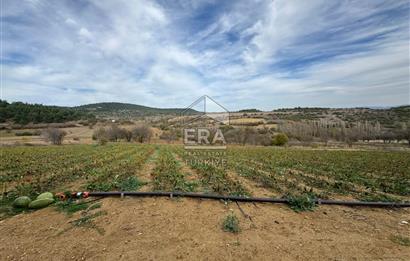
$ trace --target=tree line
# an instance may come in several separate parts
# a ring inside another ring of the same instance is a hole
[[[86,120],[95,119],[94,115],[81,111],[68,108],[53,106],[47,106],[39,104],[31,104],[20,102],[15,102],[9,103],[4,100],[0,100],[0,122],[5,122],[10,121],[19,124],[25,125],[29,123],[60,123],[70,121],[86,119]]]
[[[116,141],[124,140],[128,142],[134,141],[142,143],[150,141],[153,135],[153,131],[150,127],[145,125],[141,125],[136,127],[131,130],[123,128],[121,128],[116,125],[112,125],[108,127],[101,127],[95,130],[93,134],[92,139],[98,141],[98,143],[102,145],[109,141],[118,142]]]
[[[405,140],[409,142],[410,146],[410,123],[401,123],[393,129],[389,128],[382,128],[379,122],[372,123],[367,121],[352,123],[347,123],[343,121],[331,121],[322,119],[315,121],[300,121],[296,122],[290,121],[285,121],[279,124],[279,131],[286,133],[290,138],[302,141],[310,141],[319,140],[327,143],[330,140],[334,140],[348,143],[349,144],[359,141],[382,140],[386,143],[388,142]]]

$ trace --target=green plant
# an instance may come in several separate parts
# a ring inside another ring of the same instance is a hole
[[[145,184],[144,182],[139,181],[137,177],[133,176],[132,176],[130,177],[129,177],[120,182],[118,186],[121,191],[134,191],[138,190],[141,186]]]
[[[108,191],[112,190],[115,186],[113,182],[94,182],[96,183],[92,183],[88,184],[86,188],[91,191]]]
[[[99,227],[94,223],[94,219],[100,216],[105,215],[108,213],[105,211],[99,211],[91,214],[87,212],[80,218],[74,220],[69,222],[72,224],[72,227],[61,232],[62,233],[72,228],[77,227],[83,227],[92,229],[96,229],[99,234],[103,235],[105,232],[103,228]]]
[[[410,246],[410,238],[408,237],[403,236],[399,235],[392,235],[390,239],[394,242],[401,245],[406,246]]]
[[[236,214],[232,213],[228,215],[227,215],[224,220],[222,225],[222,229],[226,232],[236,233],[240,232],[239,221],[239,219],[234,215]]]
[[[297,195],[290,195],[287,197],[289,201],[288,203],[290,206],[290,208],[296,212],[309,211],[313,211],[313,209],[317,206],[315,202],[315,196],[314,196],[310,193],[303,193],[305,194]]]
[[[286,144],[289,140],[288,136],[284,133],[277,133],[279,134],[275,135],[272,141],[272,144],[278,146],[282,146]]]
[[[55,207],[56,207],[58,211],[66,213],[67,215],[71,215],[76,212],[80,211],[85,210],[89,207],[89,203],[87,202],[75,201],[70,199],[65,201],[60,201],[56,202]]]
[[[359,199],[363,201],[376,202],[374,201],[387,202],[398,202],[402,201],[400,199],[393,196],[381,194],[374,194],[366,192],[364,192],[360,194]]]
[[[2,196],[0,199],[0,220],[22,213],[28,211],[32,211],[25,208],[16,208],[12,206],[12,202],[18,197],[13,193],[10,193],[12,194],[6,196]]]

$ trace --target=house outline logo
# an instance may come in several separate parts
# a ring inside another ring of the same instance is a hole
[[[225,125],[229,125],[230,123],[230,112],[226,108],[209,96],[208,95],[204,95],[202,96],[196,100],[183,111],[181,113],[181,117],[183,121],[182,124],[184,126],[203,118],[207,117],[219,123],[221,123]],[[202,111],[198,111],[196,110],[199,114],[199,115],[190,119],[186,120],[185,117],[188,116],[192,115],[192,111],[195,106],[199,104],[200,104],[201,100],[203,102],[203,106]],[[221,111],[219,112],[212,112],[208,111],[209,106],[207,106],[207,103],[211,103],[215,105],[217,105],[215,106],[221,109]]]
[[[197,145],[187,144],[186,141],[187,130],[191,131],[196,129],[197,133],[198,143],[200,139],[201,131],[207,132],[208,137],[210,133],[206,128],[189,129],[184,128],[195,122],[205,119],[211,120],[218,125],[218,124],[225,125],[230,125],[230,112],[223,106],[208,95],[203,95],[186,108],[180,115],[182,120],[183,133],[185,149],[226,149],[226,143],[221,130],[218,128],[215,133],[213,141],[215,141],[215,136],[217,136],[221,139],[218,140],[223,140],[223,145],[216,146],[214,145]],[[198,104],[201,105],[201,110],[193,110],[194,107],[198,106]],[[217,108],[217,111],[210,111],[209,109],[210,107]]]

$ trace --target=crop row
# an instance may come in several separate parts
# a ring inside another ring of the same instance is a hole
[[[186,163],[199,174],[202,187],[207,191],[204,192],[212,192],[221,194],[230,195],[248,196],[252,193],[246,190],[241,183],[237,180],[232,179],[228,174],[224,166],[220,166],[216,164],[211,164],[220,161],[219,156],[217,155],[212,156],[212,153],[207,154],[206,152],[199,154],[193,155],[185,152],[180,148],[174,148],[176,153],[179,154]]]
[[[7,157],[2,157],[1,161],[7,164],[2,164],[2,181],[10,188],[14,188],[21,193],[37,193],[47,190],[54,190],[78,179],[93,180],[104,173],[117,171],[122,176],[127,175],[140,167],[146,156],[152,151],[152,147],[126,145],[93,146],[86,145],[57,147],[23,147],[9,153],[3,153]],[[104,174],[107,179],[113,175]],[[28,175],[26,170],[32,170]]]
[[[229,163],[239,174],[279,190],[289,186],[294,187],[289,181],[293,183],[298,181],[311,187],[331,193],[361,195],[370,193],[382,195],[389,193],[401,196],[410,196],[410,175],[409,154],[392,152],[342,151],[291,150],[256,148],[248,149],[237,147],[229,150]]]
[[[197,186],[197,182],[193,182],[187,181],[185,175],[182,171],[181,164],[175,157],[172,152],[172,151],[165,147],[161,147],[156,162],[156,166],[152,173],[153,181],[153,185],[154,190],[161,191],[194,191]]]

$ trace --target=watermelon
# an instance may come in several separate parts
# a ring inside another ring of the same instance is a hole
[[[30,205],[31,199],[29,197],[25,196],[20,196],[22,197],[19,197],[14,200],[12,205],[17,208],[24,208],[28,207],[29,203]]]
[[[50,192],[45,192],[41,194],[35,199],[44,199],[48,198],[49,199],[53,199],[54,197],[52,193]]]
[[[42,198],[44,199],[37,199],[31,202],[28,206],[29,208],[34,209],[39,209],[47,206],[54,202],[54,199],[46,198]]]

